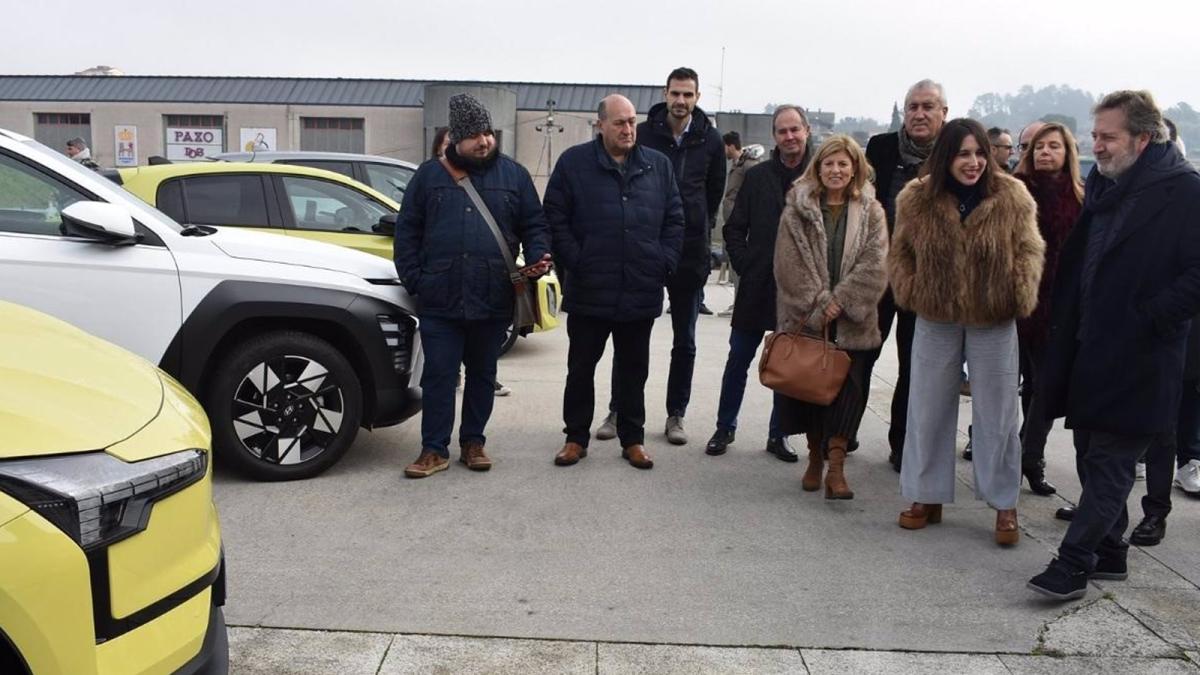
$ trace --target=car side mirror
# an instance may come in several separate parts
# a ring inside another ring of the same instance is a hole
[[[397,214],[386,214],[381,216],[378,223],[371,228],[375,233],[394,236],[397,219]]]
[[[126,209],[120,206],[102,202],[82,201],[71,204],[61,211],[63,234],[92,240],[117,246],[138,244],[140,238],[135,229],[132,217]]]

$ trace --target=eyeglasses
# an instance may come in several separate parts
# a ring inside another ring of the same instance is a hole
[[[1013,147],[1014,146],[1010,145],[994,144],[993,147],[1000,149],[1008,150],[1012,151]]]

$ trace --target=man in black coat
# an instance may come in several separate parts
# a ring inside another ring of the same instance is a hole
[[[637,136],[639,145],[659,151],[668,157],[672,165],[685,215],[685,229],[681,259],[667,286],[674,335],[667,386],[666,405],[667,419],[665,431],[671,444],[682,445],[687,442],[683,421],[690,398],[696,351],[695,334],[703,288],[711,270],[710,233],[724,195],[726,161],[721,136],[697,103],[700,97],[697,72],[689,68],[678,68],[670,73],[664,92],[665,102],[651,107],[647,120],[638,125]],[[619,364],[614,363],[613,391],[609,406],[610,414],[596,434],[599,439],[612,438],[619,380],[616,373]]]
[[[899,131],[876,135],[869,140],[865,154],[875,173],[876,197],[884,207],[889,234],[894,230],[895,200],[904,185],[917,176],[921,166],[928,157],[945,120],[948,110],[943,86],[926,78],[911,86],[906,95],[903,126]],[[915,328],[915,314],[897,307],[890,286],[879,303],[879,324],[883,341],[887,340],[894,318],[896,322],[896,336],[899,370],[891,404],[891,421],[888,436],[890,449],[889,460],[896,471],[900,472],[906,429],[911,350]],[[871,360],[866,381],[870,382],[870,372],[881,351],[882,345]]]
[[[683,207],[669,160],[662,154],[636,144],[636,109],[627,98],[614,94],[600,101],[596,140],[570,148],[559,158],[545,192],[544,209],[551,228],[556,262],[567,271],[564,298],[569,342],[568,367],[563,406],[566,442],[554,461],[559,466],[573,465],[586,455],[594,409],[594,373],[610,334],[614,348],[614,380],[620,383],[614,399],[618,407],[617,431],[623,450],[621,455],[637,468],[648,469],[654,465],[644,448],[644,388],[649,366],[649,342],[654,319],[662,314],[663,286],[679,264],[684,225]]]
[[[810,160],[809,125],[803,110],[796,106],[786,105],[774,110],[773,130],[776,146],[770,159],[748,169],[723,230],[726,249],[733,267],[740,277],[736,293],[729,342],[730,347],[722,380],[716,430],[705,447],[708,455],[723,455],[734,440],[738,414],[744,397],[748,369],[766,332],[775,330],[776,289],[773,262],[778,225],[785,206],[786,195],[793,182],[802,175]],[[779,432],[776,409],[773,405],[769,424],[767,450],[783,461],[795,462],[799,459]]]
[[[1052,325],[1041,384],[1050,417],[1066,417],[1066,425],[1081,434],[1083,442],[1075,444],[1082,491],[1077,511],[1061,543],[1056,559],[1027,585],[1033,590],[1061,601],[1085,596],[1088,578],[1123,579],[1127,577],[1125,530],[1129,522],[1125,504],[1135,480],[1135,463],[1157,438],[1174,431],[1180,403],[1186,342],[1192,318],[1200,309],[1200,176],[1168,139],[1160,112],[1148,91],[1117,91],[1101,99],[1094,111],[1093,142],[1097,165],[1087,179],[1083,214],[1065,242],[1055,282]]]

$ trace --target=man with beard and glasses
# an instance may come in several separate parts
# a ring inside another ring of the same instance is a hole
[[[871,138],[866,148],[866,156],[875,174],[876,197],[884,207],[889,234],[894,230],[895,200],[902,188],[917,175],[922,165],[929,155],[946,118],[948,110],[944,89],[941,84],[925,78],[910,87],[905,98],[903,125],[899,131],[877,135]],[[896,322],[896,341],[899,365],[899,372],[891,403],[891,419],[888,438],[890,448],[889,461],[898,473],[901,468],[905,435],[911,365],[910,360],[916,320],[915,314],[897,307],[890,287],[879,304],[879,323],[883,341],[887,340],[894,318]],[[875,353],[867,372],[866,381],[871,382],[870,374],[882,348]]]
[[[743,401],[749,367],[766,332],[776,330],[776,289],[774,262],[777,233],[788,190],[807,168],[811,154],[808,122],[803,109],[793,105],[782,105],[774,111],[772,126],[776,146],[769,159],[748,169],[723,228],[726,249],[734,269],[739,276],[730,331],[728,355],[722,380],[715,431],[706,445],[706,453],[713,456],[722,455],[734,441],[738,415]],[[799,459],[780,432],[775,403],[770,417],[766,450],[782,461],[795,462]]]
[[[1048,569],[1028,581],[1029,589],[1061,601],[1085,596],[1089,579],[1122,580],[1127,578],[1127,542],[1122,538],[1128,523],[1126,503],[1135,479],[1135,464],[1151,445],[1174,431],[1181,400],[1186,348],[1191,319],[1200,312],[1200,175],[1169,140],[1160,111],[1149,91],[1119,91],[1106,95],[1094,108],[1093,142],[1097,168],[1086,178],[1083,211],[1063,246],[1053,292],[1051,330],[1037,395],[1044,396],[1048,418],[1066,417],[1066,425],[1078,434],[1076,464],[1082,487],[1078,508]]]
[[[637,143],[662,153],[670,159],[683,206],[686,221],[682,255],[677,268],[666,284],[674,336],[667,384],[665,433],[670,443],[682,446],[688,442],[683,420],[690,400],[696,353],[696,326],[703,300],[703,288],[711,270],[711,232],[724,195],[726,162],[723,140],[705,112],[697,106],[700,96],[697,73],[689,68],[677,68],[669,74],[664,92],[665,101],[652,107],[646,120],[637,126]],[[618,364],[614,364],[609,414],[595,436],[601,440],[612,438],[617,429]]]
[[[571,466],[586,456],[595,409],[594,374],[610,336],[613,343],[616,420],[623,458],[638,469],[650,469],[654,464],[644,448],[644,388],[649,366],[650,336],[655,319],[662,314],[664,284],[679,263],[684,229],[684,212],[669,158],[636,142],[638,134],[636,107],[625,97],[615,93],[603,99],[598,106],[595,140],[566,149],[556,164],[545,191],[545,211],[552,230],[555,257],[567,272],[564,294],[569,350],[563,404],[566,442],[553,461],[557,466]]]
[[[506,261],[523,249],[528,266],[520,272],[529,279],[545,273],[550,267],[550,239],[548,225],[528,170],[499,152],[489,113],[475,98],[461,93],[449,98],[449,143],[443,157],[430,159],[420,166],[407,187],[395,229],[394,258],[400,281],[419,303],[420,332],[425,361],[423,373],[422,448],[418,459],[404,470],[409,478],[427,477],[448,467],[450,437],[455,418],[455,387],[460,365],[466,368],[459,437],[460,461],[473,471],[487,471],[493,465],[485,450],[485,428],[493,408],[497,364],[506,329],[513,319],[514,289]],[[467,190],[468,182],[479,195],[507,244],[502,249],[485,216]]]

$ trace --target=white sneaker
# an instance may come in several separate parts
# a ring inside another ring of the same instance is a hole
[[[1135,472],[1135,481],[1142,481],[1146,480],[1146,466],[1145,462],[1138,461],[1136,465]]]
[[[1200,497],[1200,460],[1191,460],[1187,463],[1178,469],[1174,481],[1174,485],[1178,487],[1191,497]]]

